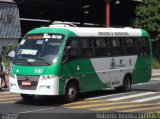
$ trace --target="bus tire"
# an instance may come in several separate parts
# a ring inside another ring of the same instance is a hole
[[[21,94],[21,98],[22,96],[23,100],[28,101],[32,101],[34,97],[34,95],[25,94]]]
[[[67,85],[65,92],[65,100],[68,104],[69,103],[76,101],[78,97],[79,92],[78,85],[74,82],[69,82]]]
[[[118,91],[123,92],[127,92],[131,91],[131,87],[132,81],[131,76],[128,75],[124,77],[123,85],[118,87],[115,87],[115,90]]]

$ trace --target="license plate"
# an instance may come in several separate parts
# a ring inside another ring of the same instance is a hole
[[[29,81],[22,81],[22,86],[31,86],[31,82]]]

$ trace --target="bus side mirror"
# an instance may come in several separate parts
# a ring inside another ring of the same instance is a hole
[[[62,60],[63,65],[65,62],[67,62],[67,61],[69,57],[69,53],[71,46],[66,46],[63,53]]]

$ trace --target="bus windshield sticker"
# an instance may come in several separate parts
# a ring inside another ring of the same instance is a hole
[[[44,34],[43,38],[45,39],[46,38],[51,38],[51,36],[47,34]]]
[[[42,40],[37,40],[36,43],[37,44],[41,45],[42,44],[45,42]]]
[[[45,38],[43,39],[47,38],[60,39],[62,39],[62,35],[58,35],[52,34],[48,35],[50,34],[44,34],[43,38]]]
[[[36,55],[37,51],[38,50],[28,49],[19,49],[18,52],[18,54],[29,55]]]

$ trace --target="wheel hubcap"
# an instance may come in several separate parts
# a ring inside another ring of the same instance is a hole
[[[70,88],[68,92],[68,94],[70,98],[75,97],[76,93],[76,90],[74,88]]]

